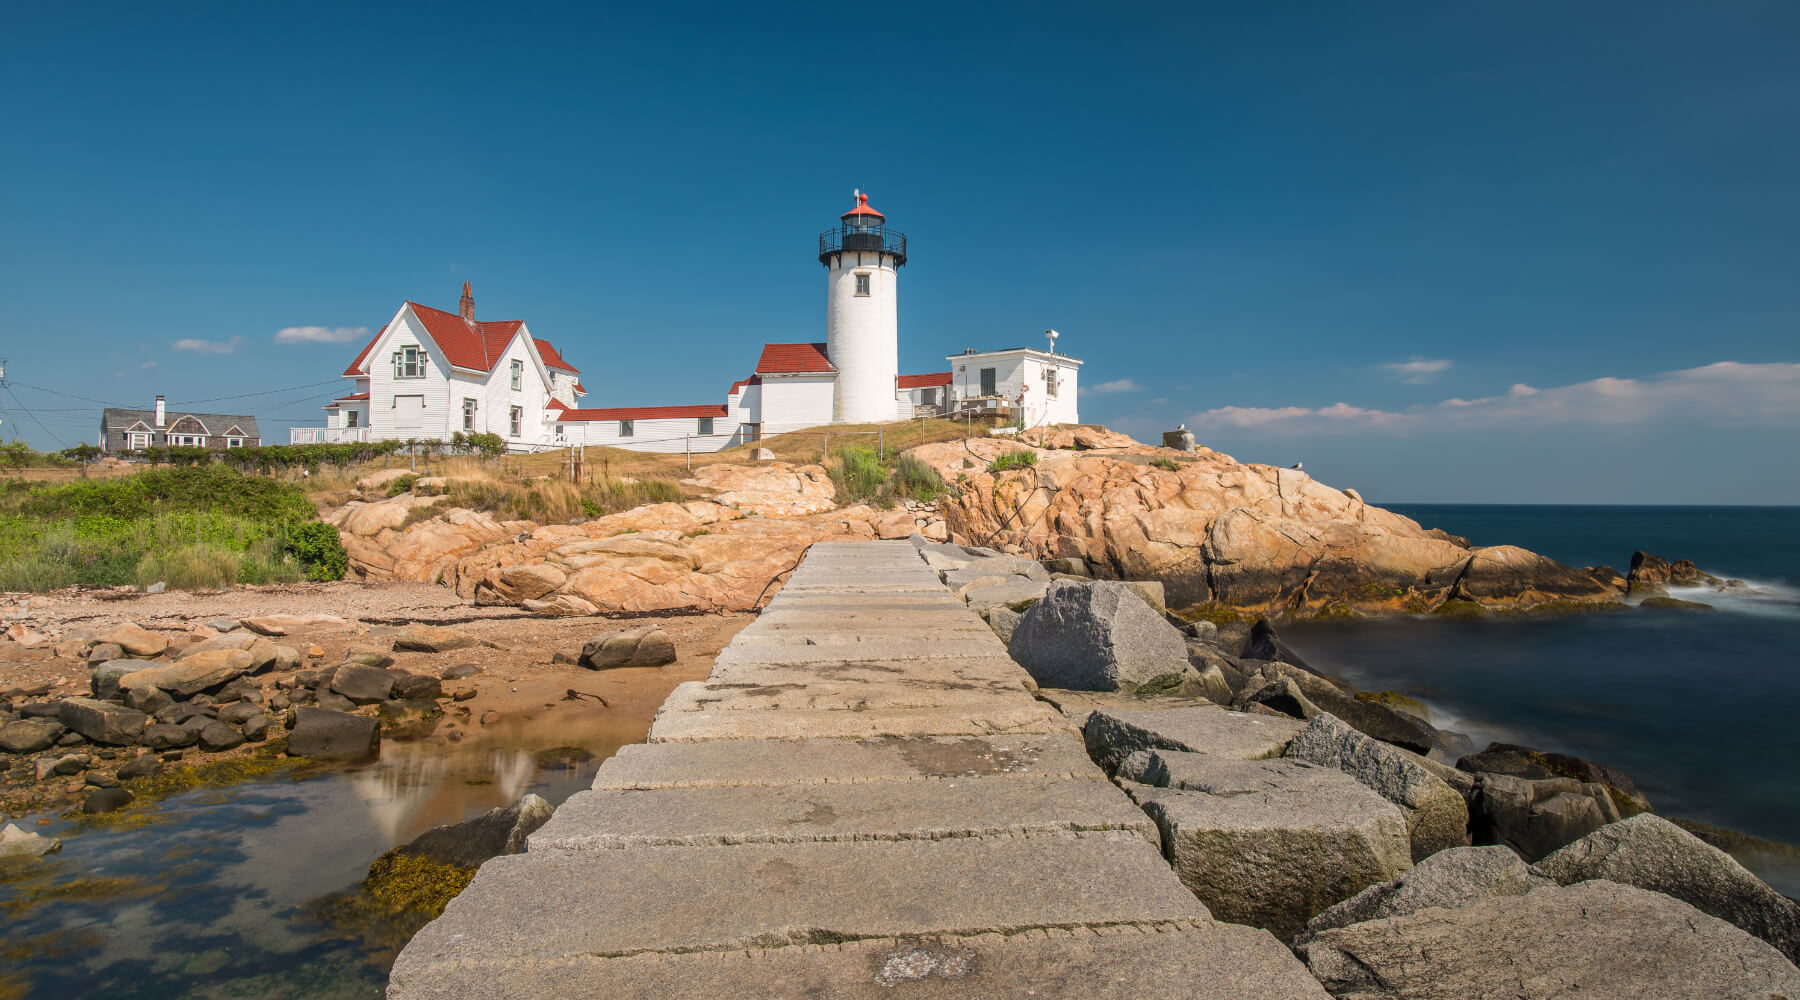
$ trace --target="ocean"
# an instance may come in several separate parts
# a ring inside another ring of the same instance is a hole
[[[1480,747],[1497,740],[1578,755],[1630,774],[1662,815],[1689,818],[1777,841],[1800,843],[1800,573],[1800,507],[1726,507],[1430,505],[1395,503],[1382,506],[1481,545],[1515,544],[1575,566],[1608,564],[1624,572],[1635,549],[1694,562],[1704,571],[1753,585],[1741,595],[1679,589],[1672,595],[1713,604],[1715,612],[1649,610],[1467,622],[1418,617],[1289,625],[1281,635],[1311,665],[1368,690],[1389,689],[1419,697],[1433,708],[1438,727],[1469,733]],[[1766,858],[1749,866],[1782,892],[1800,896],[1800,863]]]

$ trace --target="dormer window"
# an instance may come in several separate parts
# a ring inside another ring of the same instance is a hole
[[[866,272],[859,272],[855,274],[855,296],[866,297],[870,295],[870,275]]]
[[[399,379],[425,378],[426,355],[418,345],[405,345],[394,353],[394,378]]]

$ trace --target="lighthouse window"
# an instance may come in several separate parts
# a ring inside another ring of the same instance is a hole
[[[997,370],[993,368],[983,368],[979,370],[980,388],[980,394],[985,397],[992,397],[997,395]]]
[[[632,437],[634,434],[634,425],[632,420],[619,420],[618,437]]]
[[[697,418],[697,433],[701,435],[710,435],[714,434],[713,418],[709,417]]]
[[[867,273],[856,273],[855,278],[855,296],[866,296],[870,296],[870,275]]]
[[[1044,371],[1044,380],[1046,395],[1051,398],[1056,398],[1058,391],[1058,374],[1056,369],[1047,367]]]

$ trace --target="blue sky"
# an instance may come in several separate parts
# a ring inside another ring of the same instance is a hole
[[[205,405],[255,412],[274,441],[336,391],[327,383],[404,298],[453,310],[462,280],[473,281],[481,317],[524,319],[583,370],[589,405],[712,402],[751,368],[762,341],[823,340],[823,280],[813,243],[861,186],[913,243],[901,287],[902,369],[932,371],[961,347],[1036,344],[1047,326],[1085,363],[1082,416],[1147,438],[1185,421],[1205,442],[1247,461],[1302,462],[1320,479],[1390,501],[1794,503],[1800,492],[1800,59],[1800,7],[1732,4],[1588,3],[992,6],[642,5],[643,9],[345,5],[35,5],[12,12],[0,50],[0,210],[10,396],[0,392],[0,432],[46,445],[93,438],[98,405],[256,394]]]

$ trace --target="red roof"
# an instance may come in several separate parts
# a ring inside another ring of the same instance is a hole
[[[564,360],[552,345],[548,341],[533,337],[534,343],[543,361],[547,367],[579,374],[579,369],[575,368]]]
[[[868,194],[858,192],[858,205],[851,210],[843,214],[840,218],[849,218],[855,216],[871,216],[878,219],[886,219],[883,214],[868,206]]]
[[[803,343],[799,344],[766,344],[755,370],[756,375],[773,374],[830,373],[837,371],[829,360],[824,343]]]
[[[546,405],[547,409],[562,410],[566,411],[570,409],[567,405],[556,399],[552,398]]]
[[[729,391],[728,395],[737,395],[743,387],[751,385],[761,385],[761,377],[753,375],[752,377],[734,382]]]
[[[727,407],[721,403],[680,406],[661,406],[591,409],[567,409],[556,419],[566,422],[679,418],[724,417],[728,415]]]
[[[584,395],[588,392],[577,380],[574,387],[577,394]]]
[[[364,392],[342,397],[337,397],[337,401],[347,401],[366,400],[370,398],[370,393]]]
[[[906,389],[947,385],[952,384],[952,372],[948,372],[911,375],[899,375],[897,384],[899,389]]]
[[[484,372],[489,371],[523,324],[521,320],[476,322],[472,325],[464,322],[460,316],[407,301],[407,305],[454,366]],[[385,327],[365,347],[343,374],[347,377],[365,374],[363,367],[369,353],[385,331]],[[558,355],[556,360],[568,370],[566,363]]]

